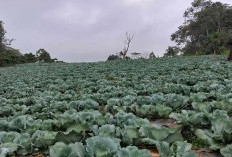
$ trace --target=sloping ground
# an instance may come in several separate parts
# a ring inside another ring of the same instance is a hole
[[[142,156],[146,157],[157,156],[165,157],[174,156],[216,156],[220,154],[225,157],[232,156],[232,123],[230,118],[232,114],[232,63],[226,62],[224,56],[197,56],[193,57],[187,57],[165,58],[145,60],[132,60],[92,63],[70,64],[61,63],[53,64],[31,64],[5,68],[0,68],[0,156],[26,156],[40,154],[36,157],[48,155],[52,157],[74,155],[72,156],[125,157]]]

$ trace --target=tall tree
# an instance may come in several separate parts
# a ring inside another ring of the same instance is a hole
[[[164,53],[164,57],[172,57],[176,56],[179,52],[179,48],[175,46],[173,47],[169,46],[168,49],[167,48],[165,55]]]
[[[36,53],[37,58],[39,62],[54,62],[53,58],[52,60],[49,53],[44,49],[39,49]]]
[[[4,51],[4,46],[3,42],[5,34],[5,31],[3,26],[3,22],[1,20],[0,22],[0,52]]]
[[[35,55],[31,53],[27,53],[23,55],[24,62],[27,63],[33,63],[37,61],[36,55]]]
[[[156,58],[156,57],[153,51],[149,54],[149,58]]]
[[[13,40],[14,39],[9,39],[5,37],[6,32],[4,28],[3,23],[4,22],[0,21],[0,52],[5,52],[7,50],[9,45],[10,45]]]
[[[176,32],[171,36],[171,40],[175,41],[178,46],[182,48],[181,51],[185,54],[196,54],[202,51],[206,52],[208,55],[215,52],[220,53],[220,47],[226,46],[227,41],[232,37],[232,7],[226,4],[219,2],[213,2],[210,0],[195,0],[192,2],[192,6],[185,11],[184,16],[185,20],[184,24],[180,26]]]

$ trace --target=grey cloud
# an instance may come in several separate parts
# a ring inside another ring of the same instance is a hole
[[[4,21],[8,37],[17,39],[12,46],[21,50],[22,53],[33,52],[40,48],[44,48],[50,52],[52,56],[62,60],[71,62],[92,61],[100,61],[104,60],[111,54],[118,52],[122,49],[126,31],[136,34],[131,46],[130,52],[147,52],[154,51],[156,55],[162,55],[167,47],[174,44],[170,40],[170,35],[177,30],[178,26],[184,22],[182,16],[185,9],[191,4],[192,0],[116,0],[28,0],[0,0],[0,20]],[[221,2],[230,3],[230,0],[221,0]]]

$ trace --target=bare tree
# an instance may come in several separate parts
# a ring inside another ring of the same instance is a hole
[[[125,59],[130,46],[130,44],[134,37],[134,35],[132,35],[127,32],[126,33],[126,39],[124,45],[123,51],[120,52],[119,55],[122,56],[122,59]]]

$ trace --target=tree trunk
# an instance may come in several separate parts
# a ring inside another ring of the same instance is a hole
[[[124,60],[126,58],[126,54],[123,54],[122,58],[123,57]]]
[[[207,24],[205,24],[206,28],[206,32],[208,38],[209,35],[209,30]]]
[[[214,50],[214,60],[216,57],[216,50]]]
[[[227,58],[228,61],[232,61],[232,48],[230,48],[230,53],[228,57]]]

